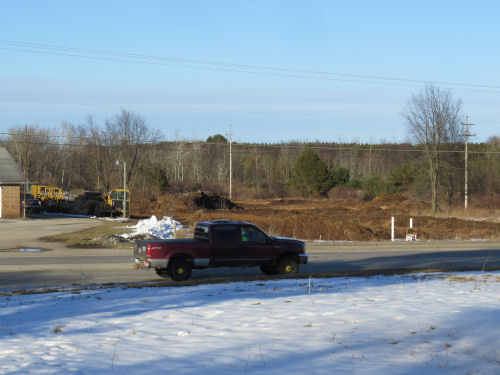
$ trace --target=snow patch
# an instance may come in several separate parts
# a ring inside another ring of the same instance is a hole
[[[175,220],[171,217],[167,217],[165,216],[160,220],[154,215],[148,219],[140,220],[136,225],[129,227],[134,230],[130,233],[121,234],[121,237],[128,239],[134,238],[142,236],[150,236],[159,239],[165,239],[174,238],[177,231],[185,230],[181,223]]]
[[[500,272],[458,272],[453,274],[418,274],[401,276],[349,277],[325,279],[292,279],[176,287],[83,290],[78,293],[65,292],[21,295],[0,297],[0,374],[125,374],[144,375],[165,373],[166,366],[177,374],[232,375],[236,374],[299,375],[305,374],[412,375],[498,374],[500,359],[500,328],[498,321],[500,306]]]

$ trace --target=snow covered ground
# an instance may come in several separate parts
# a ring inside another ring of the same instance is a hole
[[[450,275],[441,274],[366,278],[299,279],[178,287],[83,290],[79,292],[68,292],[0,297],[0,374],[9,374],[249,374],[500,374],[500,272],[469,272]]]

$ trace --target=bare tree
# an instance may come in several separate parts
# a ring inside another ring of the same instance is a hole
[[[106,134],[108,139],[108,145],[117,149],[117,153],[116,158],[127,161],[127,183],[129,184],[132,176],[136,171],[138,160],[142,155],[146,148],[160,140],[160,135],[159,131],[151,131],[148,127],[143,117],[131,111],[122,110],[120,114],[115,116],[112,120],[105,121]]]
[[[193,143],[193,148],[191,166],[192,174],[192,178],[198,183],[201,181],[202,165],[201,147],[199,143]]]
[[[186,146],[186,142],[180,139],[178,130],[176,130],[174,134],[175,136],[175,154],[176,152],[175,161],[175,168],[174,166],[175,180],[177,181],[184,182],[184,167],[186,156],[185,148]]]
[[[459,139],[459,115],[461,107],[461,101],[453,98],[449,90],[441,89],[429,83],[420,93],[412,96],[408,103],[403,115],[407,121],[409,134],[414,137],[416,142],[424,147],[426,154],[431,191],[432,201],[432,208],[434,212],[438,210],[438,190],[441,167],[441,152],[444,144],[455,142]]]
[[[9,134],[10,142],[9,151],[21,167],[23,167],[25,159],[27,163],[26,170],[28,180],[37,182],[44,181],[55,178],[54,171],[59,172],[54,168],[54,163],[48,162],[49,157],[54,154],[51,144],[51,131],[46,129],[41,129],[36,125],[27,125],[25,126],[19,126],[9,129]]]

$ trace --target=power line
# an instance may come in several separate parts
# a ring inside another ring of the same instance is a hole
[[[216,109],[193,107],[181,107],[158,105],[132,104],[131,106],[135,109],[165,111],[176,111],[210,113],[225,113],[246,114],[258,116],[260,115],[283,116],[288,117],[292,116],[295,118],[299,117],[306,118],[328,118],[350,120],[359,118],[345,115],[338,115],[334,113],[321,113],[281,111],[260,111],[244,110]],[[124,108],[124,103],[80,102],[74,101],[42,100],[17,100],[0,98],[0,102],[7,103],[48,104],[56,104],[64,106],[79,106],[90,107],[113,108]],[[500,120],[481,120],[480,123],[489,123],[500,124]],[[367,114],[365,115],[368,117],[371,115]]]
[[[193,107],[180,107],[157,105],[132,104],[133,108],[137,109],[150,110],[173,111],[205,112],[216,113],[238,113],[254,115],[266,115],[285,116],[304,117],[309,118],[313,117],[322,118],[334,118],[349,119],[352,117],[341,115],[337,115],[329,113],[290,112],[278,111],[262,111],[240,110],[216,109]],[[67,101],[62,101],[16,100],[0,98],[0,102],[11,103],[47,104],[57,104],[65,106],[82,106],[91,107],[114,108],[124,108],[123,104],[90,103]]]
[[[102,145],[82,144],[62,144],[45,142],[41,143],[36,143],[30,142],[30,145],[58,146],[81,147],[87,147],[92,148],[103,147]],[[189,149],[185,148],[180,151],[182,152],[191,153],[203,153],[205,154],[213,152],[212,150],[193,148]],[[239,151],[232,151],[233,154],[238,155],[255,155],[257,151],[253,150],[241,150]],[[166,151],[178,151],[174,146],[161,146],[156,148],[159,150]],[[259,150],[259,154],[268,155],[276,155],[276,153],[269,151],[263,150]],[[280,152],[278,156],[297,156],[297,153],[292,153]],[[356,158],[360,155],[353,154],[345,155],[345,153],[341,158]],[[372,158],[377,159],[385,159],[385,156],[381,155],[373,155]],[[109,145],[108,147],[114,149],[119,149],[123,146],[117,145]],[[23,142],[21,141],[10,142],[12,143],[19,144],[23,144]]]
[[[12,48],[0,47],[3,50],[7,50],[32,53],[74,57],[98,60],[144,64],[160,66],[166,66],[183,68],[198,69],[211,70],[229,72],[246,73],[250,74],[274,76],[293,78],[311,79],[320,80],[335,81],[357,83],[365,83],[391,86],[410,87],[420,87],[420,85],[400,84],[395,84],[387,82],[363,81],[351,79],[334,78],[317,76],[307,76],[295,74],[276,73],[263,71],[257,71],[238,69],[221,68],[204,66],[181,65],[169,63],[163,63],[151,61],[137,60],[121,59],[117,58],[92,56],[79,54],[61,53],[46,51],[37,51]],[[485,92],[484,90],[467,90],[470,91],[478,91]]]
[[[345,147],[311,146],[309,144],[293,145],[259,144],[239,143],[232,142],[232,147],[249,148],[260,148],[259,152],[266,153],[262,149],[268,148],[301,149],[308,147],[316,150],[331,151],[379,152],[416,153],[423,153],[427,150],[419,149],[403,149],[381,148]],[[201,141],[185,141],[181,142],[161,141],[144,141],[139,144],[134,144],[128,143],[128,146],[147,147],[153,146],[161,150],[177,150],[176,146],[170,144],[177,143],[185,145],[208,145],[222,147],[227,147],[227,143],[213,143]],[[108,144],[76,143],[49,142],[45,141],[30,141],[29,143],[35,145],[58,146],[81,147],[99,147],[122,148],[123,144],[112,143]],[[74,139],[92,141],[96,141],[95,138],[73,136],[53,135],[41,135],[42,138],[51,138]],[[448,154],[464,154],[465,150],[438,150],[437,153]],[[475,154],[479,155],[486,154],[500,154],[500,151],[468,151],[469,154]],[[131,142],[127,139],[106,138],[99,138],[98,141]],[[180,151],[191,152],[212,152],[209,150],[203,150],[195,148],[185,148]],[[23,140],[3,140],[4,143],[24,144]],[[232,151],[235,153],[255,153],[255,149],[248,151]],[[5,135],[12,136],[11,133],[0,133],[0,135]],[[36,134],[27,134],[28,137],[36,137]],[[291,156],[296,154],[287,154]],[[273,154],[270,150],[268,153]],[[19,133],[18,135],[24,135]]]
[[[71,47],[4,40],[0,40],[0,45],[8,46],[0,49],[24,52],[60,55],[75,57],[92,58],[146,64],[175,66],[176,65],[160,63],[165,61],[183,64],[178,66],[185,68],[193,68],[210,69],[257,74],[269,74],[289,77],[321,79],[361,83],[389,84],[383,81],[398,82],[403,82],[421,85],[430,83],[438,85],[456,86],[467,88],[476,88],[494,90],[500,90],[500,85],[490,85],[447,81],[425,80],[407,78],[370,75],[324,71],[264,65],[241,64],[211,60],[179,57],[147,55],[107,50],[89,49]],[[366,79],[371,81],[358,81]],[[190,66],[184,64],[196,64]]]

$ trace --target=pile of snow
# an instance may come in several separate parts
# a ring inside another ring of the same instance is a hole
[[[174,238],[175,232],[184,229],[181,223],[175,220],[170,217],[163,217],[160,221],[156,216],[152,215],[149,219],[140,220],[136,225],[131,227],[134,230],[130,233],[122,234],[121,236],[128,239],[132,238],[143,237],[152,237],[160,239],[165,239]]]
[[[107,289],[0,297],[0,373],[93,374],[224,374],[395,374],[500,374],[500,272],[485,273],[469,272],[450,275],[444,274],[362,278],[345,278],[266,281],[164,288]]]

